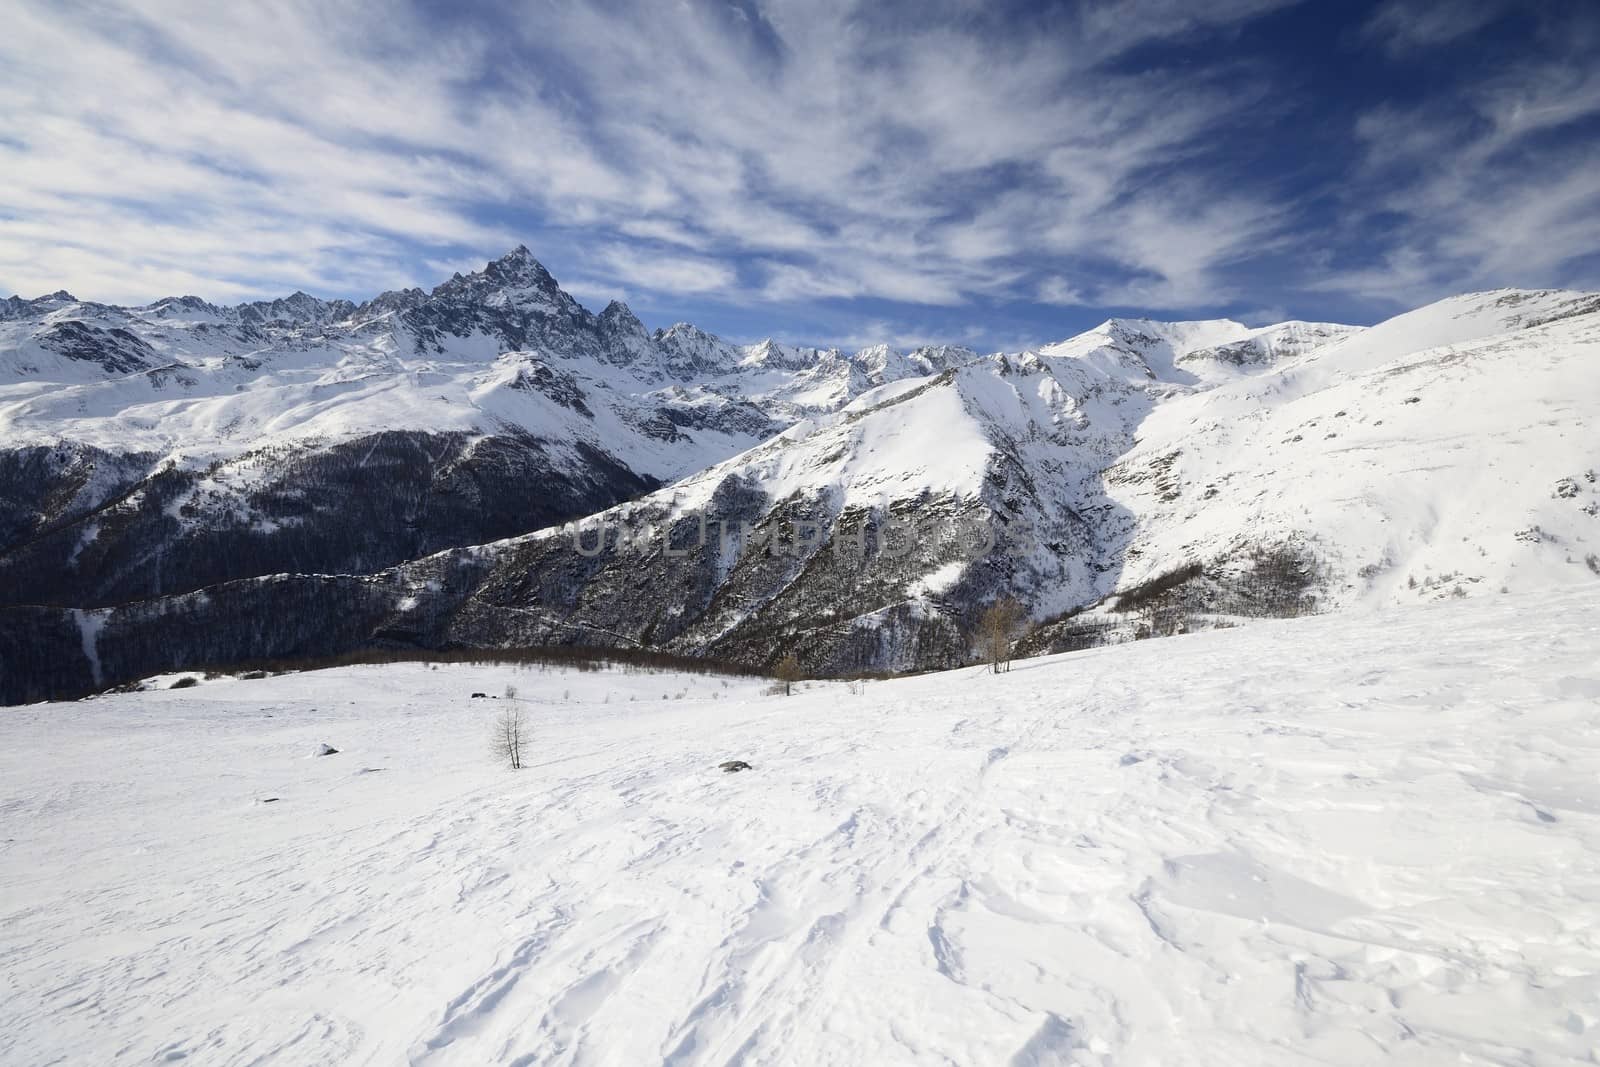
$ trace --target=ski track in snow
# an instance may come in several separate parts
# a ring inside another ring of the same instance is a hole
[[[1600,1062],[1600,589],[1595,588],[1275,623],[1030,661],[997,678],[972,670],[865,686],[817,683],[795,698],[764,697],[750,680],[408,665],[348,669],[4,710],[0,724],[0,1063],[829,1064],[1568,1064]],[[512,682],[523,692],[535,736],[523,773],[499,770],[487,752],[487,725],[503,703],[467,698]],[[717,762],[748,758],[755,770],[724,776]],[[326,739],[339,755],[309,756]]]

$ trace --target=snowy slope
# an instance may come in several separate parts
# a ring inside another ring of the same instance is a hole
[[[1595,553],[1600,553],[1600,439],[1593,433],[1600,392],[1600,301],[1581,293],[1502,291],[1454,298],[1396,318],[1285,363],[1276,371],[1162,404],[1139,428],[1139,443],[1107,475],[1108,492],[1132,517],[1126,585],[1189,561],[1217,558],[1243,545],[1295,538],[1314,544],[1335,577],[1326,594],[1329,606],[1537,588],[1600,579]]]
[[[1117,595],[1192,564],[1200,575],[1180,597],[1185,611],[1202,616],[1275,614],[1589,582],[1600,576],[1600,455],[1586,427],[1600,404],[1600,312],[1581,294],[1496,292],[1452,299],[1369,329],[1295,322],[1254,330],[1229,321],[1180,323],[1117,320],[1039,352],[985,357],[927,379],[907,380],[865,393],[835,414],[805,419],[767,442],[652,494],[580,522],[592,540],[678,527],[701,516],[727,532],[737,522],[776,534],[802,520],[822,530],[781,566],[761,539],[715,541],[716,567],[661,551],[661,536],[618,546],[597,569],[576,558],[574,526],[488,549],[503,560],[480,601],[561,621],[557,628],[491,627],[469,641],[550,640],[574,631],[756,659],[794,647],[819,671],[959,663],[974,610],[1001,592],[1016,595],[1041,619],[1097,606],[1100,624],[1128,632]],[[917,523],[907,552],[839,560],[838,548],[859,542],[860,524]],[[975,521],[999,532],[996,552],[963,552],[953,546]],[[1304,568],[1303,588],[1273,570]],[[1027,541],[1007,537],[1015,523],[1027,526]]]
[[[1303,354],[1318,347],[1361,334],[1361,327],[1323,323],[1287,322],[1252,329],[1232,320],[1161,322],[1156,320],[1116,318],[1074,337],[1038,350],[1048,357],[1067,357],[1088,362],[1100,369],[1139,381],[1153,380],[1189,385],[1222,381],[1271,366],[1282,358]]]
[[[884,683],[812,683],[796,698],[759,697],[754,683],[703,677],[409,665],[344,669],[12,710],[0,718],[0,1061],[8,1063],[688,1064],[1041,1063],[1163,1067],[1592,1062],[1600,1023],[1600,583],[1590,588],[1276,623],[1026,662],[999,678],[971,670]],[[501,702],[467,699],[513,682],[534,723],[528,769],[513,774],[490,761],[485,733]],[[733,776],[715,768],[733,757],[755,766]]]
[[[1086,510],[1101,501],[1099,473],[1132,444],[1132,432],[1154,402],[1149,388],[1087,361],[1025,355],[981,358],[927,378],[893,383],[868,392],[835,414],[807,419],[749,451],[653,493],[570,524],[401,569],[394,582],[413,588],[488,566],[439,639],[453,644],[500,645],[571,641],[655,645],[690,654],[707,652],[758,663],[793,647],[818,671],[841,672],[963,662],[968,615],[999,592],[1013,591],[1043,612],[1099,599],[1107,585],[1097,519]]]

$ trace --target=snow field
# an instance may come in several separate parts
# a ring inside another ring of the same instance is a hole
[[[1029,661],[997,678],[972,669],[864,686],[814,682],[795,698],[763,697],[760,682],[712,677],[410,665],[352,668],[5,710],[0,724],[0,1063],[16,1063],[817,1064],[1576,1064],[1600,1057],[1600,589],[1595,587],[1273,623]],[[524,772],[502,770],[488,753],[488,729],[506,683],[521,690],[534,735]],[[716,763],[748,758],[754,770],[724,776]]]

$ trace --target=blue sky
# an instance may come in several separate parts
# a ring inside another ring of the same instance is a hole
[[[391,287],[430,285],[524,243],[586,304],[622,298],[652,327],[684,319],[729,336],[837,344],[949,342],[1008,349],[1064,337],[1113,314],[1369,322],[1454,292],[1507,285],[1600,288],[1600,3],[1140,0],[1124,3],[526,0],[502,4],[297,2],[258,4],[0,2],[0,291],[34,295],[64,287],[85,298],[131,303],[187,292],[220,302],[305,291],[361,299]]]

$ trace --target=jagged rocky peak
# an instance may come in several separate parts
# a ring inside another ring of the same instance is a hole
[[[254,325],[280,325],[289,326],[323,324],[348,318],[357,308],[349,301],[340,299],[325,301],[298,290],[289,296],[268,301],[257,301],[239,305],[237,311],[241,322]]]
[[[964,346],[948,345],[924,345],[915,349],[909,354],[911,358],[924,360],[939,371],[974,361],[979,357],[974,350]]]
[[[354,314],[358,320],[367,320],[386,314],[398,313],[417,307],[428,300],[429,294],[421,288],[413,287],[408,289],[387,291],[361,305]]]
[[[680,322],[668,328],[656,330],[652,337],[662,355],[665,367],[672,373],[681,376],[712,372],[720,373],[731,369],[741,360],[743,353],[735,346],[691,324]]]
[[[557,287],[556,280],[542,264],[536,259],[525,245],[518,246],[497,259],[486,264],[483,274],[490,278],[509,283],[524,283],[553,288]]]
[[[0,301],[0,320],[10,320],[25,317],[33,312],[33,301],[24,299],[17,294]]]
[[[860,350],[851,359],[876,383],[906,377],[934,374],[978,359],[976,352],[963,347],[944,345],[922,346],[907,352],[902,352],[886,344],[876,344]]]
[[[595,319],[595,329],[599,338],[598,354],[601,359],[617,365],[646,364],[653,363],[657,355],[656,345],[642,321],[622,302],[613,299]]]
[[[869,384],[882,384],[892,376],[906,376],[922,369],[906,356],[888,345],[879,343],[862,349],[855,354],[851,361],[866,375]]]
[[[59,290],[53,293],[27,300],[18,295],[14,295],[0,302],[0,318],[13,319],[44,313],[64,307],[80,303],[77,298],[65,290]]]
[[[818,362],[819,352],[814,349],[794,347],[780,344],[770,337],[747,348],[746,360],[754,365],[771,369],[804,370]]]
[[[168,309],[195,312],[218,312],[220,309],[197,295],[186,294],[181,296],[164,298],[155,302],[150,306],[150,310],[158,312]]]
[[[483,270],[465,275],[459,273],[433,290],[432,297],[458,303],[478,303],[488,307],[513,307],[520,310],[544,312],[570,312],[578,305],[562,290],[556,280],[523,244],[497,259],[488,262]]]
[[[685,322],[678,322],[669,327],[656,329],[653,336],[658,341],[676,344],[709,344],[720,343],[720,339],[693,324]]]
[[[497,338],[503,352],[537,346],[572,355],[595,354],[595,317],[566,293],[524,245],[487,264],[483,270],[464,275],[458,273],[414,303],[407,294],[396,318],[412,332],[418,350],[445,351],[444,337],[484,336]]]
[[[525,245],[519,246],[470,274],[456,274],[429,294],[429,303],[455,307],[475,306],[486,309],[547,315],[587,315],[556,281]]]
[[[602,329],[613,334],[632,336],[648,337],[648,332],[642,322],[625,303],[612,299],[598,316],[598,322]]]

